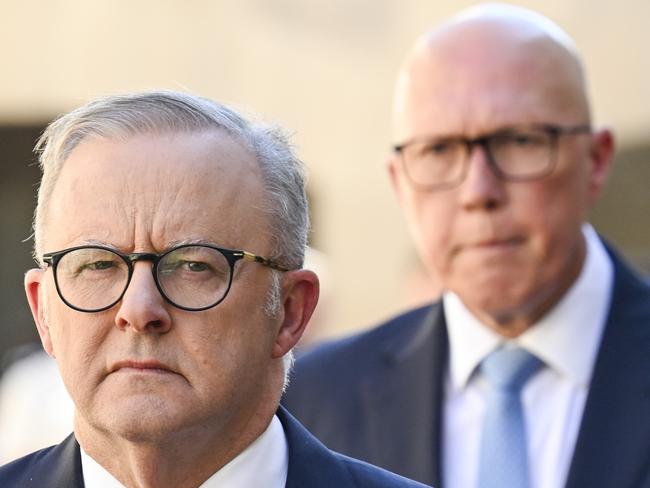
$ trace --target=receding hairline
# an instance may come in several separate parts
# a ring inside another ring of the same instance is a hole
[[[41,156],[40,160],[42,169],[44,152],[55,143],[54,151],[50,156],[61,165],[79,143],[90,137],[102,137],[108,139],[119,139],[139,134],[154,133],[192,133],[215,129],[222,131],[243,145],[251,145],[246,136],[254,128],[255,123],[247,121],[244,117],[228,107],[203,97],[192,96],[184,93],[162,90],[158,91],[139,92],[103,97],[93,100],[55,119],[46,129],[37,142],[35,152]]]
[[[76,109],[61,116],[48,125],[36,147],[42,172],[33,224],[34,234],[34,258],[40,262],[47,204],[64,163],[77,146],[89,137],[112,139],[150,133],[188,133],[211,132],[222,135],[248,153],[260,174],[263,188],[268,200],[266,210],[273,225],[272,239],[273,250],[271,258],[284,261],[285,266],[296,268],[302,266],[309,225],[309,218],[304,187],[304,167],[290,142],[288,133],[277,124],[265,122],[221,103],[194,95],[163,90],[121,94],[97,98]]]

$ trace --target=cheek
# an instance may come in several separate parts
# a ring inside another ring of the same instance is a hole
[[[230,408],[240,408],[263,391],[268,381],[266,374],[268,367],[266,355],[270,357],[270,353],[260,349],[261,340],[246,324],[240,323],[241,328],[217,328],[201,342],[193,341],[184,348],[187,353],[184,362],[186,367],[183,371],[197,396],[206,404],[213,405],[218,402],[225,408],[227,403]]]
[[[197,316],[195,321],[182,320],[176,321],[177,327],[185,328],[184,338],[178,338],[185,343],[183,349],[188,352],[186,357],[195,373],[202,382],[220,382],[240,376],[248,367],[264,359],[268,352],[270,358],[270,346],[267,340],[266,329],[270,329],[270,325],[266,323],[260,315],[263,306],[257,303],[231,307],[221,304],[207,317]]]
[[[563,174],[546,181],[540,181],[537,185],[531,186],[530,191],[523,191],[520,200],[522,202],[521,209],[522,222],[527,223],[538,238],[550,243],[554,241],[563,240],[568,237],[572,238],[579,230],[586,217],[587,208],[586,204],[587,192],[587,186],[579,174]],[[527,219],[522,218],[527,215]]]
[[[63,378],[68,388],[93,379],[100,373],[105,364],[101,346],[104,342],[104,334],[102,334],[101,322],[93,317],[80,317],[78,312],[74,312],[63,305],[56,304],[47,310],[45,318],[50,327],[53,350]]]
[[[420,255],[427,266],[431,269],[440,272],[445,269],[453,245],[455,233],[455,212],[453,203],[448,198],[444,198],[442,194],[432,194],[414,198],[409,204],[407,215],[409,226]]]

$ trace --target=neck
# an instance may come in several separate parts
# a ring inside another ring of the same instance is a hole
[[[75,434],[84,451],[128,488],[196,488],[243,451],[266,430],[276,409],[268,409],[263,413],[255,413],[242,421],[229,423],[226,429],[213,429],[206,425],[201,425],[151,440],[131,440],[97,428],[87,421],[77,412],[75,419]]]

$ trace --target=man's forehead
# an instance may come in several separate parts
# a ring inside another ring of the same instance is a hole
[[[166,173],[174,173],[177,178],[192,177],[201,174],[207,177],[214,177],[224,184],[231,179],[241,182],[254,180],[260,175],[259,166],[256,158],[249,149],[226,133],[218,130],[191,132],[175,132],[171,131],[135,133],[111,137],[89,136],[82,139],[70,153],[63,164],[60,179],[76,182],[83,177],[90,178],[102,178],[107,183],[116,178],[122,178],[133,175],[133,185],[147,188],[150,183],[175,185],[177,179],[150,181]]]
[[[532,65],[538,60],[554,59],[564,69],[569,69],[581,75],[581,65],[574,53],[541,30],[526,24],[485,20],[477,20],[460,23],[426,37],[417,46],[412,55],[410,65],[407,65],[407,72],[417,70],[421,65],[435,64],[442,70],[449,67],[469,65],[475,69],[526,60]]]
[[[479,16],[448,23],[423,36],[416,45],[398,78],[394,110],[396,140],[417,135],[412,132],[420,126],[419,118],[437,119],[444,126],[451,116],[460,118],[491,118],[494,114],[481,112],[496,112],[506,120],[513,115],[504,112],[511,111],[516,115],[519,107],[524,120],[529,116],[529,122],[542,122],[545,111],[552,115],[551,109],[566,113],[575,112],[577,118],[589,118],[582,71],[579,61],[564,45],[559,43],[542,28],[526,19],[517,17]]]
[[[112,139],[92,138],[82,141],[68,157],[54,191],[50,214],[53,223],[64,224],[69,229],[57,233],[61,241],[55,244],[69,246],[79,240],[97,239],[127,248],[150,242],[157,247],[165,247],[171,242],[188,239],[208,239],[223,244],[241,236],[238,222],[250,226],[254,221],[260,225],[258,208],[262,207],[264,193],[257,161],[248,150],[228,136],[218,133],[152,133]]]

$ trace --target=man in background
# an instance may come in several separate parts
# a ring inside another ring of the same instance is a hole
[[[387,168],[420,257],[445,290],[440,301],[405,313],[363,334],[319,347],[299,360],[284,402],[328,446],[442,488],[513,487],[556,488],[637,487],[650,482],[650,289],[587,224],[588,213],[600,195],[610,167],[614,143],[610,131],[593,126],[582,64],[573,42],[559,27],[539,14],[513,6],[489,4],[465,11],[420,37],[399,73],[394,106],[394,151]]]
[[[35,256],[40,266],[25,275],[26,294],[45,351],[54,358],[75,407],[74,432],[59,445],[36,452],[0,468],[0,486],[172,488],[209,487],[415,487],[421,485],[328,451],[278,405],[291,361],[290,352],[302,334],[318,299],[318,279],[312,271],[302,269],[309,221],[302,165],[278,129],[247,121],[231,109],[202,98],[171,92],[152,92],[98,99],[62,117],[48,126],[38,146],[43,174],[34,221]]]

